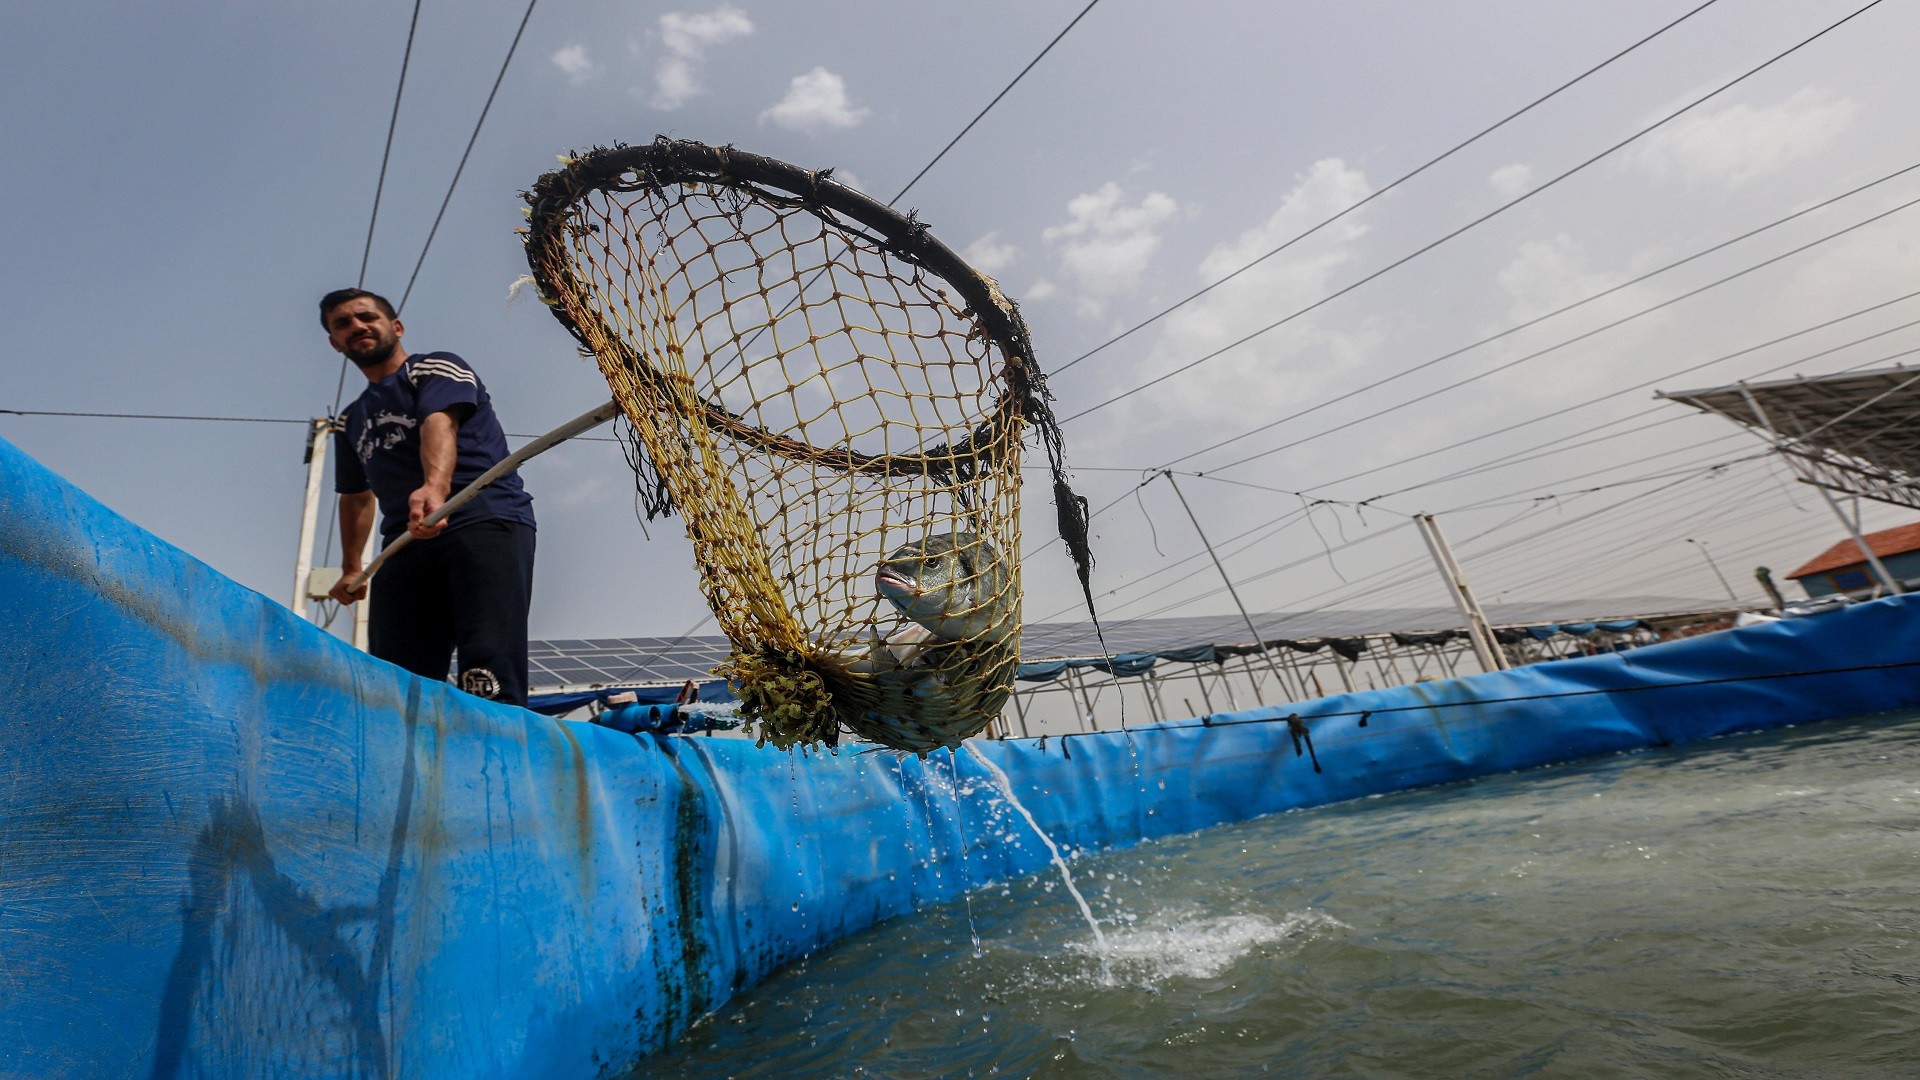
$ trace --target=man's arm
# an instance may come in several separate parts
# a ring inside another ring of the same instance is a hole
[[[409,496],[409,531],[417,539],[427,539],[436,536],[445,529],[447,523],[443,521],[431,527],[423,526],[423,521],[441,506],[451,494],[451,486],[457,455],[457,437],[458,421],[451,410],[443,410],[426,415],[422,422],[420,436],[421,462],[426,482]]]
[[[339,603],[348,604],[364,599],[367,591],[365,584],[349,593],[346,584],[364,568],[362,557],[377,511],[376,498],[370,490],[339,496],[339,517],[343,550],[341,579],[330,590],[329,596]]]

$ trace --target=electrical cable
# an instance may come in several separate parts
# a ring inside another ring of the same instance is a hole
[[[1511,369],[1692,298],[1761,270],[1909,208],[1920,204],[1919,196],[1872,217],[1749,266],[1674,297],[1601,325],[1585,332],[1384,408],[1218,466],[1214,470],[1233,468],[1390,414]],[[1235,440],[1229,440],[1186,455],[1192,458]]]
[[[1602,299],[1720,251],[1920,168],[1919,161],[1878,179],[1799,210],[1620,283],[1417,364],[1169,461],[1167,467],[1218,449],[1396,381]],[[1578,342],[1728,282],[1880,219],[1875,217],[1774,258],[1652,307],[1442,389],[1451,389]]]
[[[1489,472],[1512,465],[1524,463],[1525,459],[1517,458],[1511,455],[1503,455],[1476,466],[1437,478],[1416,484],[1366,500],[1362,500],[1362,504],[1370,504],[1373,500],[1393,497],[1410,491],[1464,477]],[[1920,319],[1873,333],[1809,355],[1798,357],[1794,359],[1757,372],[1747,378],[1752,378],[1772,374],[1790,367],[1795,367],[1831,354],[1920,324]],[[1671,402],[1662,401],[1654,405],[1609,422],[1561,438],[1570,438],[1627,420],[1649,415],[1667,409]],[[1903,350],[1839,369],[1835,374],[1844,373],[1888,362],[1920,351],[1920,348]],[[1644,388],[1672,376],[1663,377],[1607,394],[1580,404],[1575,407],[1583,407],[1616,397],[1634,390]],[[1666,423],[1693,418],[1703,414],[1696,412],[1675,412],[1664,419],[1620,434],[1636,433]],[[1556,439],[1515,453],[1526,454],[1561,440]],[[1439,449],[1433,452],[1441,452],[1475,441],[1479,441],[1477,437]],[[1574,446],[1592,445],[1605,439],[1595,439],[1585,443],[1576,443]],[[1550,416],[1563,414],[1572,409],[1564,409],[1545,415]],[[1512,430],[1524,424],[1510,426],[1502,431]],[[1717,363],[1721,360],[1708,361],[1708,364]],[[1704,365],[1696,365],[1692,370]],[[1573,445],[1562,449],[1572,449]],[[1501,432],[1494,432],[1486,434],[1497,434]]]
[[[1726,362],[1858,318],[1920,296],[1920,290],[1908,292],[1708,360],[1667,371],[1659,376],[1434,448],[1308,486],[1307,492],[1317,491],[1416,462],[1610,400],[1656,384]],[[1758,374],[1771,374],[1920,324],[1920,320],[1912,320],[1770,368]],[[1361,500],[1363,505],[1452,479],[1463,473],[1425,481]],[[1091,512],[1089,520],[1097,519],[1131,494],[1131,489]],[[1030,559],[1058,542],[1054,538],[1023,554]],[[1537,445],[1534,450],[1587,432],[1578,432]],[[1661,408],[1657,405],[1633,415],[1646,415]],[[1520,462],[1508,454],[1495,461]]]
[[[405,84],[422,4],[422,0],[415,0],[410,19],[400,72],[390,116],[362,258],[355,287],[364,288],[367,269],[393,143]],[[338,415],[343,396],[348,360],[343,356],[337,380],[336,393],[329,415]]]
[[[1343,483],[1490,438],[1656,385],[1661,382],[1726,362],[1920,296],[1919,289],[1876,304],[1704,361],[1665,372],[1653,378],[1495,429],[1478,434],[1435,449],[1346,475],[1308,488],[1313,491]],[[1920,320],[1913,320],[1798,359],[1784,366],[1793,366],[1918,325]],[[1410,488],[1373,497],[1389,498]]]
[[[310,421],[281,418],[200,415],[125,413],[86,411],[30,410],[0,408],[0,414],[22,416],[151,420],[304,425]]]
[[[888,202],[890,206],[902,198],[1000,102],[1096,5],[1100,0],[1090,0],[1058,34],[1014,76],[1012,80],[983,108]]]
[[[488,114],[506,74],[538,0],[529,0],[506,55],[494,81],[459,162],[400,300],[396,307],[396,312],[403,310],[412,290],[469,159]]]
[[[1870,0],[1870,2],[1749,70],[1657,120],[1542,184],[1357,280],[1286,316],[1203,356],[1061,420],[1062,425],[1083,417],[1194,368],[1242,344],[1294,320],[1388,273],[1563,181],[1663,125],[1788,57],[1886,1]]]
[[[1711,5],[1716,0],[1707,0],[1621,50],[1448,149],[1442,153],[1219,279],[1097,345],[1055,369],[1052,374],[1056,376],[1223,285],[1386,194],[1627,55]]]

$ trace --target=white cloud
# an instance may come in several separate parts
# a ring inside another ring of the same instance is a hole
[[[568,79],[573,85],[580,85],[595,77],[600,69],[589,57],[584,45],[576,43],[565,46],[552,54],[550,60]]]
[[[1711,112],[1691,113],[1654,132],[1628,158],[1632,164],[1660,178],[1676,177],[1692,184],[1738,184],[1817,153],[1850,124],[1858,110],[1853,101],[1808,86],[1776,105],[1757,107],[1742,102]]]
[[[653,107],[663,110],[674,110],[702,91],[700,76],[708,49],[750,34],[755,27],[745,13],[727,4],[711,11],[700,13],[671,12],[661,16],[658,23],[661,41],[668,54],[654,70],[655,88],[649,100]]]
[[[1000,239],[1000,233],[996,230],[981,236],[960,253],[967,263],[980,272],[992,276],[998,276],[1017,260],[1020,251],[1013,245]]]
[[[1030,286],[1025,293],[1016,299],[1022,301],[1038,302],[1045,301],[1058,293],[1058,286],[1049,279],[1040,279]]]
[[[1613,284],[1606,276],[1591,269],[1583,252],[1568,233],[1563,232],[1546,241],[1528,241],[1521,244],[1514,258],[1498,273],[1497,280],[1510,301],[1508,315],[1513,322],[1525,321],[1597,293]]]
[[[1083,315],[1099,315],[1106,300],[1139,287],[1152,257],[1162,244],[1157,229],[1180,210],[1175,200],[1161,192],[1151,192],[1134,205],[1127,205],[1124,190],[1111,181],[1094,192],[1078,195],[1067,203],[1069,222],[1044,229],[1042,239],[1056,249],[1062,271],[1075,280],[1081,294],[1079,307]]]
[[[580,509],[607,503],[606,482],[602,477],[588,477],[548,495],[549,501],[564,509]]]
[[[1916,211],[1909,209],[1810,252],[1811,260],[1797,271],[1767,308],[1798,326],[1888,299],[1908,291],[1920,270],[1920,220],[1912,216]]]
[[[1137,446],[1141,431],[1204,423],[1224,433],[1246,427],[1251,416],[1271,416],[1320,396],[1342,375],[1366,360],[1379,336],[1363,322],[1357,329],[1328,330],[1310,314],[1218,355],[1192,374],[1174,377],[1119,407],[1106,425],[1116,445]],[[1148,354],[1139,364],[1116,370],[1111,390],[1123,389],[1209,354],[1286,314],[1321,299],[1344,282],[1334,275],[1353,259],[1356,246],[1367,233],[1362,212],[1348,216],[1166,317]],[[1372,190],[1363,173],[1334,158],[1315,163],[1263,222],[1214,247],[1195,268],[1201,284],[1216,282],[1365,197]]]
[[[1533,168],[1529,165],[1522,163],[1514,163],[1497,168],[1490,174],[1489,181],[1497,194],[1504,198],[1511,199],[1525,193],[1534,186],[1535,176]]]
[[[843,78],[823,67],[817,67],[791,79],[786,96],[779,102],[761,113],[759,118],[762,123],[770,121],[781,127],[810,134],[849,129],[858,125],[872,112],[869,108],[851,104]]]

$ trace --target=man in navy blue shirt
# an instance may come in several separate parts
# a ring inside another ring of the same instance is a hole
[[[430,527],[424,523],[450,496],[509,454],[507,443],[488,394],[473,370],[458,355],[442,352],[409,355],[400,343],[405,329],[388,300],[362,289],[340,289],[325,295],[319,306],[331,346],[355,363],[370,384],[346,411],[344,429],[336,435],[336,480],[344,553],[342,582],[331,591],[335,601],[353,603],[368,595],[365,588],[349,593],[344,584],[362,569],[361,555],[378,509],[383,547],[406,530],[415,540],[383,565],[369,603],[370,653],[430,679],[446,679],[457,652],[457,686],[480,697],[524,705],[527,698],[527,634],[535,545],[533,506],[517,472],[507,473],[444,521]]]

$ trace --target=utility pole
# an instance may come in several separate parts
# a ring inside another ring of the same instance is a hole
[[[329,418],[314,418],[310,421],[305,451],[307,474],[291,603],[289,607],[303,618],[307,617],[309,601],[309,582],[312,570],[312,551],[317,525],[322,482],[326,457],[324,440],[334,431]]]
[[[1712,571],[1728,595],[1734,606],[1738,607],[1741,603],[1740,599],[1713,559],[1705,543],[1689,537],[1685,542],[1694,545],[1701,553]]]
[[[1452,599],[1464,622],[1475,653],[1484,671],[1490,672],[1508,669],[1490,625],[1471,590],[1442,533],[1436,519],[1431,514],[1415,514],[1414,519],[1433,556]]]
[[[1270,651],[1265,648],[1259,633],[1229,576],[1170,470],[1163,470],[1161,474],[1167,479],[1195,528],[1249,631],[1252,644],[1260,653],[1275,676],[1277,684],[1284,694],[1285,682],[1278,665]],[[1258,694],[1256,682],[1255,686],[1256,698]]]
[[[369,626],[371,593],[374,586],[369,581],[367,596],[354,605],[353,645],[363,652],[370,652],[370,633]],[[375,556],[376,541],[380,531],[376,528],[370,528],[363,548],[361,564],[368,565]]]

